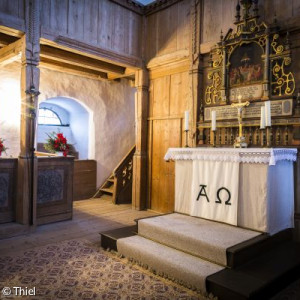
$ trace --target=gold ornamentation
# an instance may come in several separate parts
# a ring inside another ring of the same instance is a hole
[[[216,68],[221,66],[223,61],[223,57],[221,49],[217,49],[216,52],[217,57],[214,61],[213,59],[213,68]]]
[[[284,57],[280,65],[277,60],[276,62],[272,69],[273,78],[272,82],[273,90],[273,95],[279,95],[277,96],[288,95],[292,95],[295,89],[295,80],[292,72],[286,73],[285,72],[285,66],[287,66],[291,64],[291,58],[289,57]]]
[[[284,50],[284,46],[282,45],[278,45],[277,39],[278,41],[279,37],[279,34],[274,34],[273,39],[271,45],[275,54],[281,54]]]
[[[266,44],[266,36],[263,36],[258,39],[258,44],[259,42],[260,46],[264,48]]]
[[[208,79],[212,80],[212,83],[209,87],[208,85],[205,92],[205,103],[208,104],[214,104],[218,102],[219,102],[221,95],[220,89],[222,81],[221,78],[219,70],[208,74]]]

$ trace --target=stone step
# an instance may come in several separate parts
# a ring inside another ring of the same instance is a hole
[[[206,293],[206,278],[211,275],[216,273],[224,269],[224,267],[212,263],[191,255],[166,246],[155,242],[137,235],[132,237],[122,238],[117,240],[117,248],[118,252],[128,258],[134,259],[136,261],[148,266],[148,268],[155,270],[158,274],[180,282],[185,285],[191,288],[196,288]]]
[[[223,266],[234,267],[229,263],[234,260],[227,259],[227,249],[247,241],[254,239],[253,244],[258,241],[267,237],[261,233],[225,224],[194,217],[187,216],[181,214],[176,213],[138,220],[138,233],[139,235],[167,246],[171,247]]]

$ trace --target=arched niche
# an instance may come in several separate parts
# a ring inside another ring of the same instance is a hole
[[[95,151],[95,140],[93,116],[93,112],[85,105],[79,101],[80,100],[64,97],[53,97],[39,103],[39,108],[45,108],[51,110],[58,115],[61,120],[62,124],[61,126],[53,125],[38,125],[37,140],[38,143],[46,141],[47,137],[46,132],[59,131],[65,134],[69,143],[74,145],[74,147],[79,154],[79,159],[94,159]]]

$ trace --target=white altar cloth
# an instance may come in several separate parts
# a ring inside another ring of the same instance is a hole
[[[253,148],[249,149],[217,148],[170,148],[165,156],[165,160],[175,160],[175,211],[195,216],[202,217],[272,234],[294,226],[294,188],[293,163],[297,157],[297,149],[265,149]],[[234,198],[231,201],[232,206],[225,206],[223,201],[216,204],[215,197],[206,202],[205,192],[208,198],[210,192],[217,194],[218,189],[216,175],[210,172],[214,162],[224,162],[224,170],[219,166],[218,173],[221,177],[221,182],[231,181],[235,182],[238,188],[238,194],[236,208],[233,202]],[[227,171],[225,165],[230,163],[239,165],[237,178],[233,178],[232,171]],[[201,193],[202,200],[197,202],[197,189],[200,193],[201,185],[208,185]],[[230,210],[232,215],[236,214],[236,220],[227,217]],[[220,209],[223,209],[224,219],[220,218]],[[202,204],[207,205],[211,211],[209,212]],[[202,176],[206,177],[204,181]]]

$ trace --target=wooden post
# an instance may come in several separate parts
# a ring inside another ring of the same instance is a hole
[[[141,210],[146,208],[147,196],[147,128],[148,106],[148,99],[149,95],[148,88],[148,71],[144,69],[136,71],[135,88],[136,86],[135,105],[135,115],[136,137],[136,151],[133,158],[133,177],[132,200],[132,206],[134,209]]]
[[[25,0],[25,25],[26,23],[25,35],[23,38],[21,74],[21,116],[20,139],[20,154],[18,164],[18,195],[16,207],[16,222],[26,225],[31,225],[35,224],[36,214],[37,168],[37,160],[34,156],[34,143],[36,124],[36,119],[35,117],[38,103],[37,99],[39,86],[40,73],[38,68],[40,49],[39,40],[40,36],[39,11],[39,0]]]
[[[201,30],[202,17],[201,12],[203,4],[202,1],[192,1],[191,4],[191,38],[190,38],[192,50],[190,56],[190,62],[191,60],[189,75],[190,73],[190,84],[191,86],[190,91],[191,95],[190,99],[191,99],[188,103],[188,109],[191,111],[190,126],[191,129],[189,139],[189,144],[191,147],[195,147],[199,144],[203,144],[203,130],[199,132],[199,135],[197,139],[198,132],[197,127],[197,120],[202,121],[202,115],[201,107],[203,91],[202,85],[203,79],[203,63],[202,58],[200,54]]]

